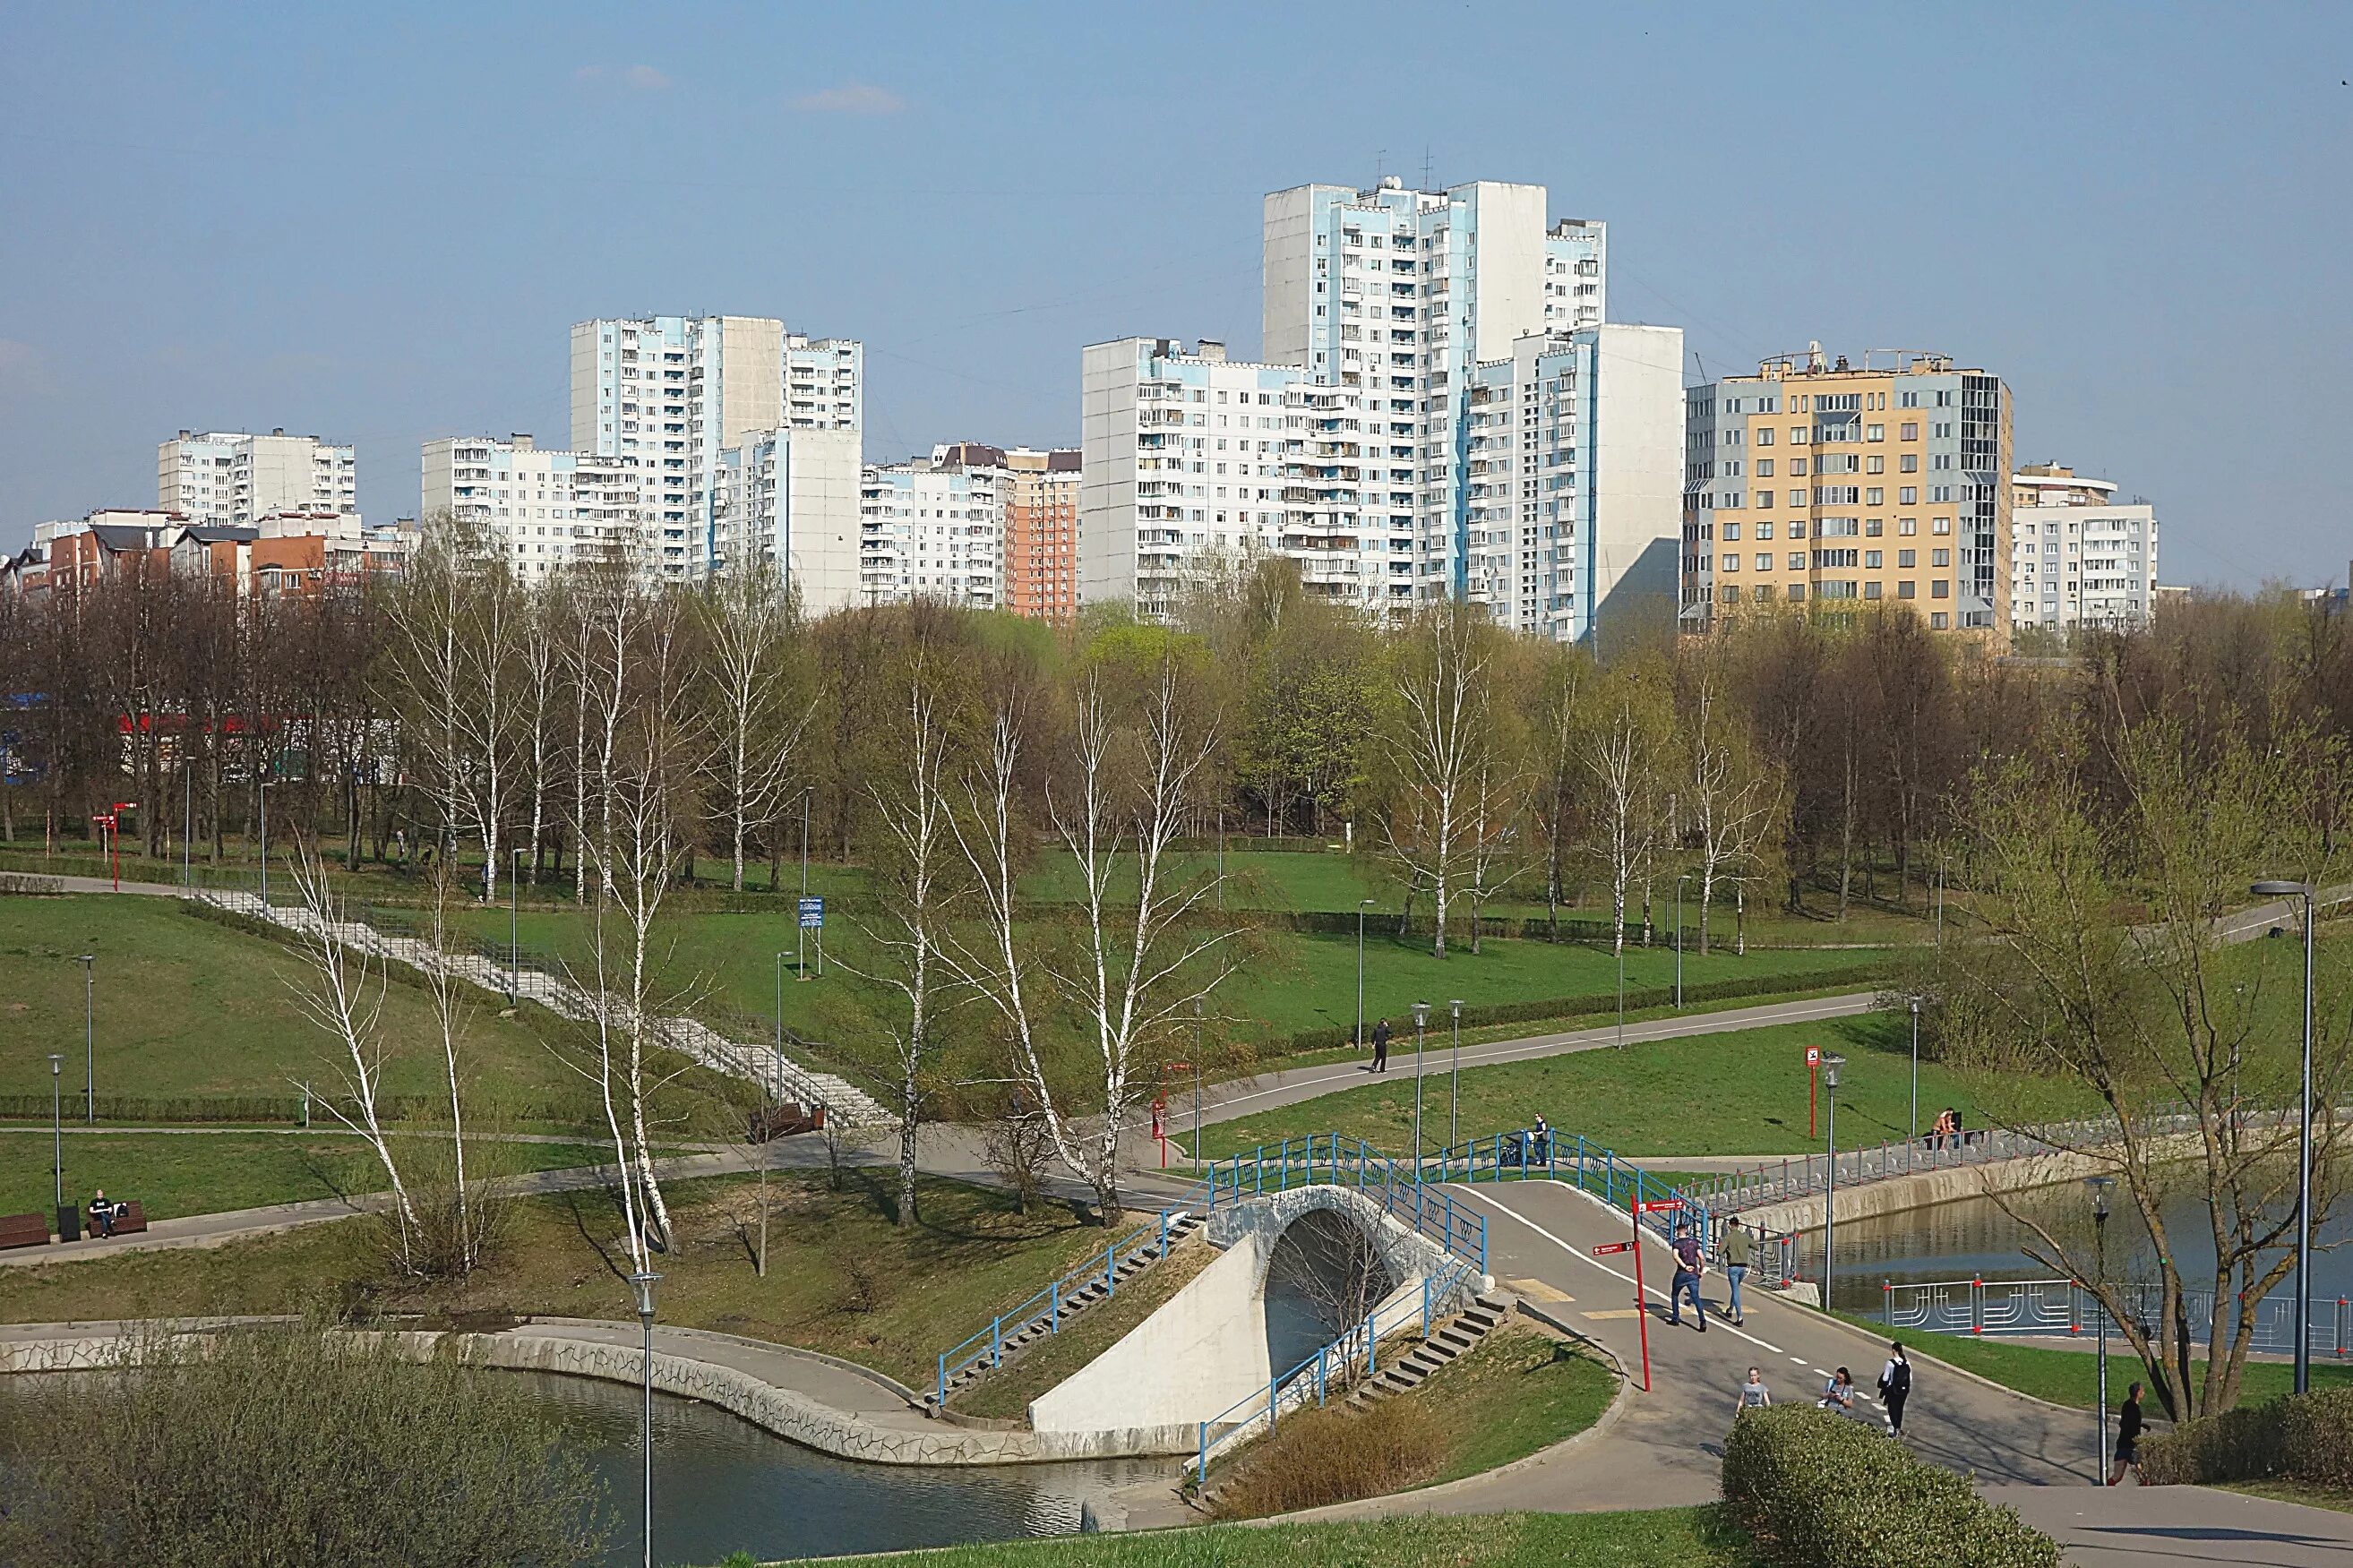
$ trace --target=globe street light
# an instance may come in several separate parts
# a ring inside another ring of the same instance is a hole
[[[2099,1484],[2105,1474],[2107,1451],[2107,1416],[2108,1405],[2105,1344],[2107,1320],[2105,1306],[2105,1229],[2109,1215],[2107,1195],[2116,1178],[2103,1174],[2084,1179],[2093,1194],[2098,1274],[2102,1292],[2094,1305],[2097,1313],[2098,1401],[2098,1429],[2094,1484]]]
[[[60,1223],[60,1236],[63,1232],[62,1220],[64,1212],[62,1173],[61,1110],[61,1054],[50,1053],[47,1058],[52,1068],[53,1083],[53,1167],[55,1182],[55,1203]]]
[[[628,1277],[635,1292],[643,1332],[641,1363],[642,1375],[641,1446],[643,1463],[642,1517],[645,1568],[652,1568],[654,1560],[652,1547],[651,1363],[652,1348],[651,1332],[655,1313],[655,1286],[664,1276],[641,1269]]]
[[[2294,1391],[2299,1394],[2310,1391],[2310,1288],[2312,1123],[2312,1064],[2314,1025],[2314,955],[2313,887],[2306,882],[2265,879],[2253,884],[2250,891],[2259,897],[2300,897],[2303,901],[2304,949],[2303,1027],[2298,1155],[2296,1274],[2295,1325]]]
[[[86,953],[79,956],[78,961],[85,967],[86,994],[86,1081],[85,1087],[86,1122],[94,1123],[94,954]]]
[[[1357,916],[1356,968],[1356,1048],[1360,1055],[1364,1047],[1364,953],[1366,910],[1372,906],[1376,900],[1366,899],[1359,901]]]
[[[1911,1100],[1907,1152],[1907,1170],[1910,1165],[1911,1151],[1918,1142],[1917,1127],[1919,1043],[1919,1026],[1922,998],[1915,994],[1908,997],[1911,1020],[1912,1052]]]
[[[1422,1153],[1421,1119],[1422,1110],[1422,1059],[1424,1029],[1430,1011],[1430,1003],[1417,1000],[1412,1005],[1416,1032],[1416,1060],[1413,1137],[1416,1180],[1419,1181]]]
[[[1459,1093],[1461,1013],[1464,1003],[1459,998],[1450,1002],[1452,1024],[1452,1055],[1449,1149],[1459,1145]]]
[[[1822,1056],[1820,1063],[1827,1104],[1826,1134],[1829,1173],[1826,1186],[1822,1307],[1825,1311],[1831,1310],[1833,1262],[1834,1212],[1836,1182],[1835,1091],[1839,1086],[1840,1069],[1846,1062],[1842,1055],[1830,1053]]]

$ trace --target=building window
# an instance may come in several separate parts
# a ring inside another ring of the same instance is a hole
[[[1793,602],[1803,601],[1806,595],[1805,584],[1798,583],[1793,583],[1788,585],[1788,599]]]
[[[1949,597],[1950,581],[1944,579],[1937,579],[1931,582],[1931,598],[1942,599]]]
[[[1949,617],[1946,612],[1933,612],[1930,620],[1932,629],[1947,629]]]
[[[1867,600],[1879,600],[1882,595],[1882,584],[1874,581],[1865,583],[1862,587],[1862,597]]]
[[[1915,596],[1915,584],[1912,581],[1900,581],[1897,585],[1897,598],[1902,599],[1911,599]]]

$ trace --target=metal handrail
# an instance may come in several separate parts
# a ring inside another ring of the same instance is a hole
[[[2104,1315],[2111,1330],[2120,1327],[2090,1287],[2069,1279],[1989,1279],[1978,1275],[1967,1279],[1896,1283],[1883,1279],[1882,1321],[1890,1329],[1974,1336],[2079,1336],[2096,1333]],[[2251,1349],[2269,1353],[2292,1354],[2295,1347],[2295,1297],[2290,1291],[2240,1304],[2242,1322],[2252,1310]],[[2353,1354],[2353,1303],[2340,1295],[2325,1322],[2316,1310],[2306,1331],[2312,1352],[2344,1361]],[[2155,1282],[2135,1281],[2108,1287],[2123,1300],[2126,1316],[2147,1336],[2158,1335],[2163,1303],[2163,1288]],[[2193,1334],[2202,1337],[2211,1330],[2216,1300],[2211,1291],[2183,1291],[2182,1309]]]

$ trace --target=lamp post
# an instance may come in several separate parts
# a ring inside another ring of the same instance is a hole
[[[642,1396],[641,1417],[643,1558],[644,1568],[652,1568],[654,1560],[652,1547],[651,1362],[652,1350],[651,1332],[655,1313],[655,1286],[664,1276],[641,1269],[628,1277],[636,1296],[642,1331]]]
[[[1625,1005],[1624,950],[1624,914],[1622,909],[1617,912],[1617,929],[1614,934],[1614,942],[1617,957],[1617,983],[1618,1012],[1616,1048],[1622,1050],[1624,1046]]]
[[[1196,1047],[1193,1059],[1195,1082],[1192,1122],[1194,1163],[1198,1171],[1201,1158],[1201,1117],[1202,1066],[1205,1033],[1205,1005],[1202,998],[1197,996],[1194,1006],[1196,1020]]]
[[[775,991],[776,994],[774,1051],[776,1058],[781,1062],[782,1036],[784,1028],[782,1016],[782,962],[785,955],[780,949],[775,955]]]
[[[518,1006],[520,1002],[519,889],[524,852],[519,847],[511,849],[511,874],[510,879],[511,908],[510,1006]]]
[[[61,1054],[52,1053],[48,1055],[53,1078],[53,1168],[55,1182],[55,1203],[60,1220],[64,1210],[62,1174],[61,1108]]]
[[[1461,998],[1450,1001],[1452,1030],[1449,1149],[1459,1145],[1459,1092],[1461,1015],[1463,1005]]]
[[[274,781],[264,778],[259,782],[257,793],[259,830],[259,881],[261,903],[265,921],[269,906],[267,834],[267,791]]]
[[[1358,924],[1356,948],[1356,1047],[1358,1053],[1362,1053],[1364,1046],[1364,952],[1366,911],[1376,900],[1366,899],[1360,900],[1358,907]]]
[[[79,956],[78,961],[85,967],[86,993],[85,1022],[86,1026],[86,1083],[85,1088],[86,1122],[94,1123],[94,954],[86,953]]]
[[[2107,1317],[2104,1294],[2094,1301],[2097,1317],[2097,1354],[2098,1426],[2094,1483],[2098,1485],[2104,1477],[2107,1450],[2107,1419],[2108,1405],[2105,1343]],[[2106,1193],[2116,1181],[2112,1175],[2095,1175],[2085,1179],[2085,1184],[2093,1191],[2097,1269],[2103,1293],[2105,1286],[2105,1228],[2109,1214]]]
[[[1416,1032],[1416,1060],[1413,1137],[1416,1178],[1419,1182],[1423,1146],[1421,1132],[1422,1103],[1422,1058],[1424,1031],[1431,1005],[1426,1001],[1417,1001],[1412,1005]]]
[[[2266,880],[2254,883],[2250,890],[2258,897],[2299,897],[2303,900],[2304,947],[2303,1026],[2298,1154],[2296,1271],[2295,1327],[2294,1391],[2299,1394],[2310,1391],[2310,1290],[2312,1123],[2312,1063],[2314,1024],[2314,961],[2313,887],[2306,882]]]
[[[1675,952],[1676,956],[1675,1006],[1679,1010],[1683,1006],[1683,893],[1684,885],[1689,879],[1688,874],[1677,876],[1675,886]]]
[[[804,785],[801,853],[800,899],[806,900],[808,895],[809,838],[812,787]],[[797,980],[804,981],[807,978],[806,963],[806,926],[797,926],[796,964]]]
[[[1826,1184],[1822,1307],[1825,1311],[1831,1310],[1833,1271],[1833,1247],[1836,1177],[1835,1109],[1835,1091],[1839,1085],[1840,1069],[1846,1062],[1842,1055],[1829,1053],[1821,1057],[1820,1067],[1827,1101],[1826,1139],[1828,1152],[1828,1175]]]
[[[1907,1171],[1910,1167],[1911,1149],[1917,1144],[1917,1120],[1919,1047],[1919,1026],[1922,998],[1916,993],[1908,997],[1911,1024],[1911,1049],[1912,1060]]]

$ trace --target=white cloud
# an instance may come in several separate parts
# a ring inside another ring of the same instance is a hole
[[[897,113],[906,109],[905,100],[885,89],[855,79],[794,99],[792,107],[805,112],[868,116]]]
[[[629,67],[623,74],[627,84],[633,89],[649,91],[666,89],[671,85],[671,79],[660,70],[649,65],[637,64]]]

